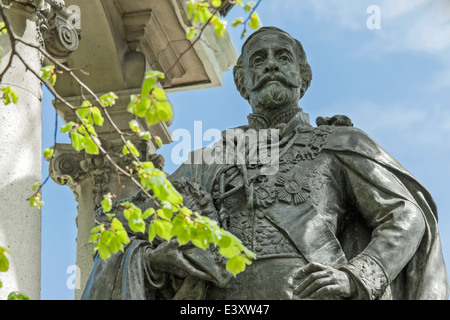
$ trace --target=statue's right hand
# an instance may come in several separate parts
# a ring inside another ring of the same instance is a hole
[[[171,241],[169,242],[164,242],[161,244],[149,254],[149,260],[151,268],[158,271],[171,273],[179,277],[184,278],[189,275],[197,278],[203,280],[211,280],[211,276],[201,271],[193,265],[188,261],[180,250],[178,245],[176,241]]]

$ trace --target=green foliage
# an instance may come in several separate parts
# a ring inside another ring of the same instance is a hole
[[[118,252],[119,250],[123,252],[124,248],[123,244],[128,244],[130,241],[127,233],[121,222],[116,218],[111,217],[111,224],[107,227],[103,224],[96,227],[91,230],[91,235],[89,239],[89,243],[94,243],[94,252],[98,252],[101,258],[105,260],[109,258],[113,254]]]
[[[6,253],[10,254],[9,250],[3,247],[0,247],[0,272],[4,272],[8,271],[9,267],[9,261],[5,254]]]
[[[196,35],[196,31],[202,27],[198,26],[208,24],[213,27],[217,36],[222,37],[225,35],[226,31],[227,21],[220,18],[217,14],[219,8],[223,5],[223,1],[219,0],[189,0],[187,4],[187,16],[191,21],[193,25],[186,29],[186,35],[187,39],[193,39]],[[262,24],[259,15],[254,10],[257,5],[254,1],[252,1],[245,3],[241,0],[234,1],[241,7],[248,16],[247,20],[241,17],[236,19],[232,22],[232,26],[235,27],[246,24],[251,28],[255,30],[259,28]],[[242,33],[242,37],[246,37],[246,28]]]
[[[19,97],[15,90],[13,89],[9,86],[5,87],[0,88],[0,91],[4,92],[1,98],[2,99],[4,104],[7,105],[11,103],[17,104]]]
[[[61,128],[61,132],[66,133],[70,133],[71,142],[74,149],[78,151],[84,150],[87,154],[99,154],[99,147],[101,143],[97,136],[94,126],[102,126],[104,122],[104,118],[101,111],[98,107],[94,106],[88,101],[84,101],[80,107],[76,109],[76,113],[81,122],[79,123],[70,122]],[[102,104],[107,105],[113,102],[109,98],[104,98]]]
[[[103,200],[101,202],[102,208],[105,213],[107,213],[111,211],[112,209],[112,205],[113,205],[112,201],[113,195],[112,197],[111,193],[106,194],[108,195],[104,195]]]
[[[21,292],[15,291],[16,292],[11,292],[8,296],[7,300],[31,300],[31,298],[25,294]]]
[[[54,152],[54,149],[52,148],[48,148],[44,150],[44,159],[48,161],[50,161],[53,156]]]
[[[114,105],[116,100],[118,99],[118,97],[114,92],[110,92],[100,97],[99,99],[102,106],[103,107],[110,107]]]
[[[40,210],[44,204],[44,203],[42,200],[41,194],[40,193],[36,193],[28,199],[30,207]]]
[[[51,65],[41,68],[42,74],[41,76],[44,81],[48,81],[50,85],[54,86],[56,82],[57,78],[57,76],[55,73],[55,66]]]
[[[146,74],[140,95],[132,95],[127,110],[138,117],[144,118],[149,126],[153,125],[161,121],[165,122],[173,117],[173,112],[164,90],[158,87],[158,79],[164,79],[164,74],[158,71],[148,71]]]

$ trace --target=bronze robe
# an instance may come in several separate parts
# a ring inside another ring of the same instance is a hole
[[[348,273],[358,287],[356,299],[447,299],[450,290],[437,225],[437,211],[431,196],[418,181],[376,143],[360,130],[349,126],[322,125],[313,128],[301,111],[281,129],[279,171],[274,175],[260,176],[258,166],[246,166],[246,174],[236,174],[237,167],[221,164],[184,164],[168,178],[175,183],[186,179],[203,190],[214,204],[216,211],[209,214],[242,240],[257,256],[253,264],[235,278],[231,277],[215,253],[188,246],[179,249],[203,271],[212,277],[207,281],[190,278],[178,279],[169,273],[154,270],[149,255],[157,244],[149,244],[143,236],[136,235],[123,253],[119,253],[104,262],[98,257],[82,298],[89,299],[296,299],[292,294],[295,283],[293,277],[297,269],[309,262],[316,262],[336,267]],[[204,151],[193,151],[191,160]],[[221,199],[224,192],[231,195]]]

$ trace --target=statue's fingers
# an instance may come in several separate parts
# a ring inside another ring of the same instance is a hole
[[[300,283],[294,290],[293,293],[299,296],[304,298],[322,286],[329,283],[331,281],[328,277],[328,273],[325,271],[316,271],[318,272],[314,272],[309,275],[302,281]]]
[[[337,299],[339,296],[340,291],[340,287],[338,285],[334,284],[329,284],[331,285],[326,285],[309,294],[308,298],[313,299]]]
[[[326,269],[326,266],[316,263],[308,263],[307,265],[299,269],[293,278],[299,280],[306,277],[312,273],[314,272],[321,271]]]

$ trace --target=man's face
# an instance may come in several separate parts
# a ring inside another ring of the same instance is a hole
[[[295,43],[290,39],[280,33],[270,32],[264,32],[249,41],[246,48],[246,54],[244,62],[246,71],[245,82],[250,104],[257,109],[279,108],[288,105],[297,104],[300,98],[300,91],[302,82],[301,78],[297,52]]]

